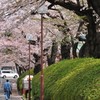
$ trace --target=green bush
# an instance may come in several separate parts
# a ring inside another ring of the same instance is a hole
[[[45,93],[44,91],[45,96],[45,100],[100,100],[100,61],[99,59],[89,58],[81,58],[83,59],[66,60],[60,62],[48,67],[44,70],[44,81]],[[34,100],[38,100],[36,99],[39,98],[40,94],[40,73],[33,78],[32,84],[33,84],[32,92],[34,99]]]

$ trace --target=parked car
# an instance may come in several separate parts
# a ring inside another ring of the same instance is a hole
[[[1,70],[0,73],[0,77],[5,78],[18,78],[19,77],[18,73],[17,73],[12,70]]]

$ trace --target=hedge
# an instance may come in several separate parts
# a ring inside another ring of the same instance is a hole
[[[82,58],[82,59],[64,60],[60,62],[55,64],[48,67],[44,70],[44,91],[44,100],[100,100],[100,61],[99,59],[89,58]],[[34,100],[39,100],[40,94],[40,73],[34,77],[32,81],[32,94],[34,98]]]

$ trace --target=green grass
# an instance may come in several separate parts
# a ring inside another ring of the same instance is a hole
[[[100,100],[100,61],[99,59],[89,58],[81,58],[83,59],[66,60],[60,62],[48,67],[44,70],[44,77],[45,95],[45,100]],[[33,93],[34,100],[39,100],[36,98],[39,98],[40,94],[40,73],[33,78],[32,87],[33,85],[32,91],[32,95]]]

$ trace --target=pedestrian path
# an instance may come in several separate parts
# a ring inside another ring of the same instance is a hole
[[[20,95],[19,94],[17,89],[17,85],[15,80],[10,80],[12,84],[12,93],[9,100],[23,100],[23,97]],[[4,92],[3,87],[3,85],[5,81],[3,78],[2,81],[0,84],[0,100],[5,100]]]
[[[23,100],[22,96],[17,96],[11,95],[10,99],[8,100]],[[0,95],[0,100],[5,100],[5,96],[4,95]]]

